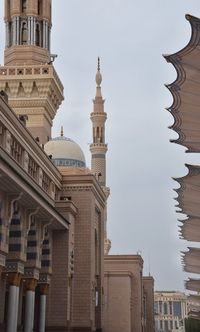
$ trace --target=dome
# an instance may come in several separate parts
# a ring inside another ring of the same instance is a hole
[[[85,158],[83,153],[79,145],[75,142],[69,138],[65,137],[61,130],[61,136],[52,139],[48,142],[45,144],[44,149],[47,154],[52,156],[52,160],[55,165],[55,166],[68,167],[85,167]]]

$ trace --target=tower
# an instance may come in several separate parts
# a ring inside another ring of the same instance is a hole
[[[98,180],[102,188],[105,193],[107,198],[110,193],[110,189],[106,185],[106,159],[107,145],[105,142],[105,123],[108,115],[104,111],[104,99],[102,98],[101,89],[102,76],[100,70],[100,58],[98,58],[98,63],[96,77],[96,95],[93,101],[94,107],[90,117],[92,124],[93,138],[93,142],[90,146],[91,156],[91,168],[92,172]],[[105,214],[104,218],[105,224],[104,247],[104,251],[107,255],[111,247],[111,241],[107,237],[107,209],[105,209]]]
[[[94,107],[90,117],[92,122],[93,134],[93,142],[90,146],[91,156],[92,154],[91,168],[93,173],[96,177],[102,187],[106,187],[106,159],[107,145],[105,142],[105,123],[108,115],[104,111],[104,99],[102,98],[101,89],[102,76],[100,70],[100,60],[98,57],[98,66],[96,76],[96,85],[97,83],[96,91],[96,95],[93,101]]]
[[[5,19],[6,41],[4,56],[4,66],[0,66],[0,90],[4,90],[7,94],[9,98],[9,104],[20,118],[27,121],[26,125],[34,136],[41,144],[45,144],[51,136],[52,121],[60,104],[63,99],[63,87],[53,66],[53,61],[56,55],[51,55],[50,51],[51,18],[51,0],[5,0]]]

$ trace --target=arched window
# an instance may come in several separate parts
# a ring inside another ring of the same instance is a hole
[[[38,15],[42,15],[42,0],[38,0]]]
[[[36,24],[36,45],[39,46],[40,46],[40,29],[39,24]]]
[[[27,8],[27,0],[22,0],[22,6],[21,4],[22,9],[22,13],[25,13]]]
[[[99,127],[97,127],[97,135],[96,133],[97,139],[97,143],[100,143],[100,136]]]
[[[101,133],[100,142],[103,143],[103,128],[101,126]]]
[[[22,45],[27,44],[27,26],[26,22],[23,22],[22,24],[21,35],[21,39]]]

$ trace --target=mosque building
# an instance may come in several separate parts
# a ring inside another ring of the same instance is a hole
[[[105,138],[105,124],[107,116],[104,110],[104,101],[101,91],[102,78],[99,58],[96,76],[96,93],[93,103],[93,110],[90,116],[92,124],[91,169],[87,167],[83,151],[75,141],[65,136],[63,127],[59,137],[51,138],[51,130],[54,118],[63,98],[63,86],[53,65],[55,56],[50,52],[52,19],[51,10],[51,0],[5,0],[5,16],[6,44],[4,56],[4,65],[0,67],[0,290],[0,331],[13,332],[75,331],[86,332],[92,331],[119,332],[154,332],[153,299],[153,277],[143,277],[143,261],[140,255],[108,255],[112,243],[107,237],[107,202],[110,191],[106,183],[106,160],[107,146]]]

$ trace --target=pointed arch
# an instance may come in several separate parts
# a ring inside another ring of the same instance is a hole
[[[24,21],[23,20],[21,27],[21,44],[23,45],[27,44],[27,23]]]
[[[36,46],[40,46],[40,26],[38,22],[36,25]]]

